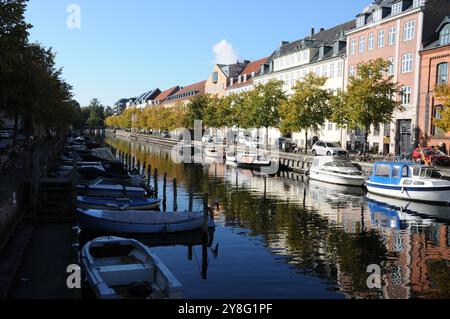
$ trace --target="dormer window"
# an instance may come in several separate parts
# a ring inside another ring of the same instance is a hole
[[[377,22],[381,20],[383,15],[382,13],[383,13],[382,9],[379,9],[375,11],[373,15],[373,22]]]
[[[238,76],[238,83],[240,84],[242,81],[242,77],[240,76]]]
[[[403,2],[401,1],[399,2],[398,2],[392,5],[392,15],[395,15],[401,13],[403,8]]]
[[[254,72],[253,73],[252,71],[251,76],[253,79],[256,75],[256,73]]]
[[[362,15],[358,17],[357,16],[356,27],[358,28],[363,27],[366,23],[366,15],[364,15],[366,14]]]
[[[425,1],[423,0],[414,0],[413,2],[413,6],[414,8],[419,7],[423,5],[424,5]]]
[[[247,80],[247,74],[244,74],[243,77],[243,82],[246,82]]]
[[[450,23],[446,25],[445,25],[442,29],[440,33],[440,45],[442,46],[450,44]]]

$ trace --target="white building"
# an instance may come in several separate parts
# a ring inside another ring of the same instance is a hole
[[[293,93],[292,87],[307,74],[311,72],[328,78],[325,88],[333,92],[344,89],[344,73],[346,60],[345,56],[346,52],[346,31],[355,27],[355,21],[351,21],[326,30],[322,29],[317,34],[312,29],[311,36],[295,41],[291,43],[283,41],[281,45],[261,68],[260,74],[255,77],[254,81],[255,85],[260,83],[264,84],[274,79],[284,81],[285,84],[284,89],[288,95]],[[305,132],[292,133],[292,137],[295,142],[302,146],[311,145],[313,139],[316,138],[332,142],[340,142],[346,148],[348,138],[347,131],[330,122],[326,122],[322,127],[319,132],[308,132],[308,141],[305,141]],[[271,129],[269,132],[269,143],[274,146],[275,140],[282,135],[278,129]]]

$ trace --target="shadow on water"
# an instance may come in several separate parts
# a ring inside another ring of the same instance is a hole
[[[205,165],[177,164],[171,160],[169,151],[148,144],[107,137],[107,142],[122,152],[128,153],[162,172],[166,172],[169,180],[177,178],[180,210],[187,208],[189,191],[195,193],[194,207],[201,207],[200,193],[209,193],[211,203],[218,202],[220,207],[215,212],[217,227],[214,237],[207,246],[206,261],[201,259],[206,245],[196,244],[187,255],[192,259],[186,259],[186,248],[182,241],[190,237],[183,237],[179,239],[159,238],[153,244],[145,238],[139,239],[150,246],[168,265],[185,286],[185,297],[190,298],[341,298],[345,297],[378,298],[431,298],[450,297],[450,249],[449,222],[439,217],[450,216],[447,208],[432,206],[402,205],[383,198],[385,202],[368,200],[363,189],[339,187],[323,183],[305,182],[301,176],[292,174],[287,178],[281,176],[269,177],[249,171],[214,163]],[[370,274],[366,271],[370,265],[376,265],[381,269],[382,283],[381,288],[368,288],[367,281]],[[197,273],[205,262],[208,266],[208,280],[201,280]],[[168,195],[167,204],[170,208],[173,200]],[[220,248],[220,254],[214,255],[214,248]],[[172,190],[168,184],[168,194]],[[197,239],[192,238],[195,245]]]

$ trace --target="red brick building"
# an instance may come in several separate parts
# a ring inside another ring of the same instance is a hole
[[[434,125],[434,119],[440,118],[440,102],[432,95],[437,85],[449,83],[450,49],[450,16],[447,16],[442,22],[436,31],[434,41],[423,49],[420,53],[421,59],[420,101],[419,106],[419,126],[421,139],[423,144],[436,145],[444,142],[447,146],[447,151],[450,144],[450,134],[441,130]]]

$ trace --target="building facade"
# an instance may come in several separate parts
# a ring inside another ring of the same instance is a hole
[[[255,84],[264,84],[272,80],[279,80],[284,82],[284,89],[288,96],[293,93],[292,89],[296,82],[303,79],[305,75],[311,72],[327,78],[325,88],[332,92],[336,92],[344,89],[344,79],[346,44],[346,31],[355,27],[355,20],[348,22],[326,30],[322,29],[316,34],[312,28],[311,35],[300,40],[292,42],[283,41],[281,45],[261,68],[260,72],[254,80]],[[347,135],[346,130],[330,122],[326,122],[318,132],[308,132],[309,140],[306,141],[306,132],[301,132],[293,133],[292,137],[296,143],[302,146],[310,146],[315,139],[322,139],[328,141],[339,142],[344,148],[346,145]],[[279,130],[272,128],[269,132],[269,143],[274,144],[276,139],[281,136]]]
[[[195,83],[184,87],[180,87],[176,92],[172,94],[167,96],[162,104],[166,107],[172,107],[178,104],[182,104],[186,105],[192,98],[206,94],[205,93],[205,87],[206,81],[200,81],[202,82]]]
[[[421,62],[420,92],[418,124],[420,132],[419,138],[423,146],[430,145],[438,145],[441,143],[445,143],[447,147],[450,146],[450,134],[443,131],[434,125],[434,120],[440,118],[440,101],[436,99],[433,95],[434,90],[437,85],[445,84],[449,84],[450,48],[450,16],[445,18],[437,30],[435,40],[420,52]]]
[[[250,91],[254,88],[254,79],[261,69],[261,66],[267,62],[269,58],[267,57],[256,61],[250,62],[236,78],[230,78],[229,85],[225,91],[225,95],[228,96],[232,94],[239,94]]]
[[[238,62],[237,63],[228,65],[220,64],[216,64],[213,71],[209,77],[205,84],[205,94],[215,95],[220,98],[224,96],[227,88],[230,84],[233,79],[237,78],[250,62],[250,61]]]
[[[394,80],[401,85],[401,94],[396,97],[403,107],[405,111],[395,113],[392,122],[377,128],[373,128],[369,139],[372,146],[386,154],[391,153],[409,155],[418,141],[418,122],[420,59],[419,52],[430,39],[446,13],[450,12],[450,0],[377,0],[371,5],[365,8],[361,14],[357,15],[356,27],[348,32],[347,47],[346,86],[351,76],[357,76],[357,68],[359,64],[375,59],[380,58],[391,62],[388,74],[393,76]]]

